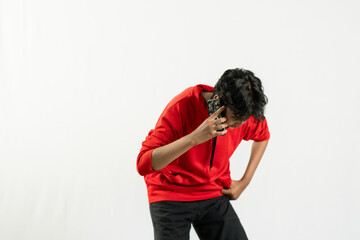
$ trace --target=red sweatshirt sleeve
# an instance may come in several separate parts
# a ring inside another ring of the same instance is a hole
[[[269,139],[270,137],[270,135],[266,118],[264,121],[260,122],[255,119],[252,116],[248,121],[243,139],[247,141],[249,140],[260,141],[264,141]]]
[[[181,118],[179,112],[179,108],[178,104],[170,107],[166,107],[165,109],[159,118],[154,129],[151,130],[143,143],[137,158],[137,165],[136,165],[138,173],[143,176],[157,171],[152,169],[151,162],[152,151],[156,148],[161,146],[166,145],[178,139],[181,131]]]

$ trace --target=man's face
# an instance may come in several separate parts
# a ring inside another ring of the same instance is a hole
[[[231,108],[226,107],[224,111],[225,112],[226,122],[228,124],[228,128],[234,129],[233,128],[239,127],[248,120],[243,120],[243,121],[235,119],[233,113],[230,109]]]
[[[228,125],[227,129],[228,128],[234,128],[239,127],[248,120],[243,120],[243,121],[235,119],[234,116],[233,112],[229,109],[231,108],[226,107],[224,111],[223,112],[227,120],[226,121],[226,122]],[[218,95],[215,95],[214,98],[215,99],[219,97]]]

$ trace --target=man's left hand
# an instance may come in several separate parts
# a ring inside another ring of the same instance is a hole
[[[245,189],[249,183],[246,181],[242,179],[240,180],[232,180],[232,182],[229,189],[225,189],[225,188],[221,190],[221,193],[227,196],[230,200],[234,200],[238,199],[241,194]]]

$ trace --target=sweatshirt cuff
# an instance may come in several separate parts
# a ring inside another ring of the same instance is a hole
[[[269,131],[266,135],[261,138],[255,139],[252,140],[256,141],[265,141],[270,139],[270,134]]]
[[[152,168],[151,161],[152,153],[154,149],[152,149],[150,150],[145,152],[140,158],[138,162],[138,166],[137,166],[139,174],[143,176],[152,173],[157,171],[153,169]]]

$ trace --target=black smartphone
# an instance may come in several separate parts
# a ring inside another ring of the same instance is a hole
[[[221,106],[223,106],[222,102],[220,98],[215,98],[217,99],[209,99],[207,102],[207,104],[209,115],[210,116],[216,112]],[[218,116],[216,119],[223,117],[224,117],[224,111],[222,111]],[[221,129],[216,131],[218,131],[220,132],[225,130],[225,128]]]

